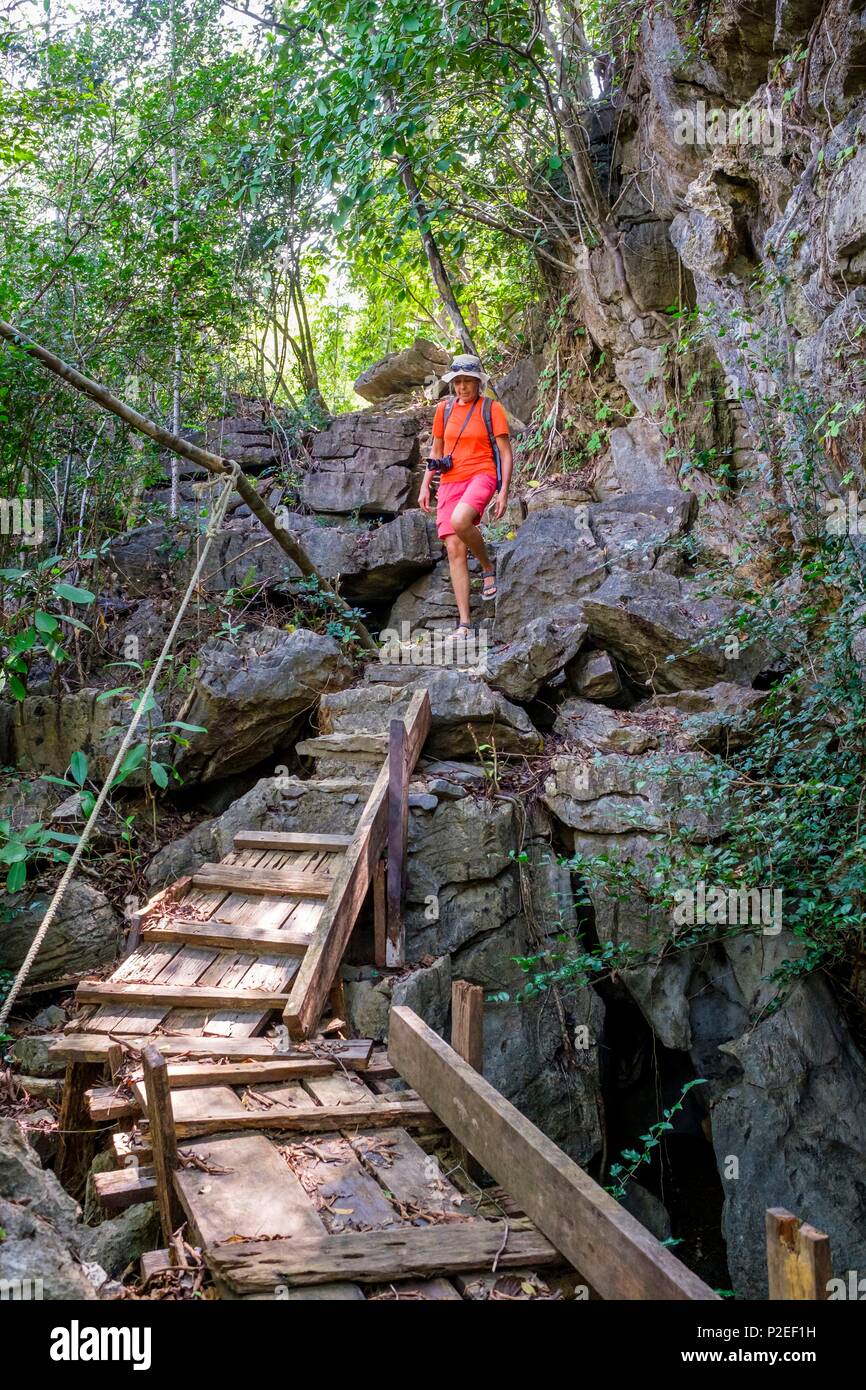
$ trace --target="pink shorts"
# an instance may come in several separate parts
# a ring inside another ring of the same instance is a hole
[[[467,480],[456,482],[441,482],[437,493],[436,516],[437,531],[440,539],[456,532],[451,520],[455,506],[459,503],[466,503],[475,511],[479,520],[497,489],[496,477],[492,474],[480,473]]]

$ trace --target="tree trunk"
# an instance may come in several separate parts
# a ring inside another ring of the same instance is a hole
[[[427,257],[433,279],[443,304],[450,318],[457,337],[464,351],[477,356],[478,352],[453,291],[449,277],[434,237],[428,226],[429,212],[421,196],[410,161],[405,156],[400,162],[399,173],[414,213]]]

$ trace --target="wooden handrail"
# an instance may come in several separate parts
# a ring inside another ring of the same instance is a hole
[[[716,1300],[719,1296],[685,1266],[585,1172],[458,1055],[411,1010],[397,1006],[390,1011],[389,1058],[403,1079],[416,1091],[454,1136],[520,1205],[536,1226],[604,1299]]]
[[[316,1027],[349,939],[373,878],[388,835],[390,760],[386,758],[337,872],[329,895],[305,956],[297,973],[283,1013],[283,1020],[293,1038],[307,1037]],[[405,762],[410,771],[414,768],[430,728],[431,718],[429,695],[425,689],[413,695],[405,715]]]

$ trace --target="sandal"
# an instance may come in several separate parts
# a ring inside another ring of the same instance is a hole
[[[482,571],[482,598],[486,600],[491,600],[496,598],[497,592],[495,569],[488,571]]]
[[[467,638],[471,636],[473,629],[469,624],[458,624],[452,635],[454,637]]]

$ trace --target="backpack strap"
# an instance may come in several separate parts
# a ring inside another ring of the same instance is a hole
[[[501,488],[502,480],[500,451],[494,435],[492,424],[492,399],[484,397],[482,403],[482,416],[485,424],[495,463],[496,471],[497,493]]]

